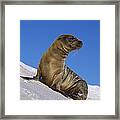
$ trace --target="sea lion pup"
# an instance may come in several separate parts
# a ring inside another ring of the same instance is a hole
[[[87,83],[80,77],[70,69],[70,68],[65,65],[65,61],[69,53],[74,50],[81,48],[83,44],[80,40],[72,35],[62,35],[57,38],[57,39],[47,51],[48,52],[44,53],[41,59],[39,66],[37,70],[37,74],[34,78],[35,80],[40,79],[41,75],[43,79],[39,80],[54,90],[59,92],[63,94],[68,97],[70,97],[75,100],[83,100],[87,99],[88,89]]]

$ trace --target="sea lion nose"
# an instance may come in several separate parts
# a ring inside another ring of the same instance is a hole
[[[83,43],[81,40],[80,40],[79,39],[78,44],[80,44],[82,47]]]
[[[80,44],[84,44],[82,43],[84,42],[80,41],[79,40]]]

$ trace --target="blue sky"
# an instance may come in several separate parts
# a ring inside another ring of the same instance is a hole
[[[71,34],[77,37],[83,41],[83,46],[80,50],[76,50],[70,53],[66,61],[66,64],[75,72],[86,80],[88,84],[95,85],[100,85],[100,21],[98,20],[21,20],[20,23],[20,61],[25,63],[26,64],[31,66],[37,68],[38,65],[43,53],[50,47],[53,42],[59,35],[64,34]]]

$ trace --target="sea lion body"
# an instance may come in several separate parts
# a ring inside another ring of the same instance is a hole
[[[78,49],[82,47],[82,42],[78,39],[71,35],[62,35],[57,39],[47,51],[48,52],[44,53],[40,61],[40,63],[37,72],[38,75],[36,76],[42,76],[42,82],[47,85],[54,90],[58,91],[65,95],[77,100],[85,100],[87,97],[88,91],[88,87],[86,82],[80,77],[75,73],[68,67],[65,65],[65,61],[70,51],[71,52],[73,50]],[[71,38],[67,40],[66,40],[67,38]]]
[[[71,98],[75,100],[83,100],[87,99],[88,89],[88,87],[86,81],[84,80],[75,73],[68,67],[65,65],[65,61],[69,53],[74,50],[78,49],[82,47],[82,41],[81,41],[77,38],[71,35],[63,35],[59,36],[47,51],[47,52],[44,53],[40,61],[40,63],[38,67],[36,76],[35,76],[32,78],[20,76],[23,78],[30,80],[30,79],[39,80],[54,90],[59,92],[65,95],[66,96]],[[41,78],[42,76],[42,80]]]

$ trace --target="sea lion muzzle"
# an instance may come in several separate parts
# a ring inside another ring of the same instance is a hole
[[[70,44],[71,50],[79,49],[83,46],[83,42],[79,40],[75,40]]]

